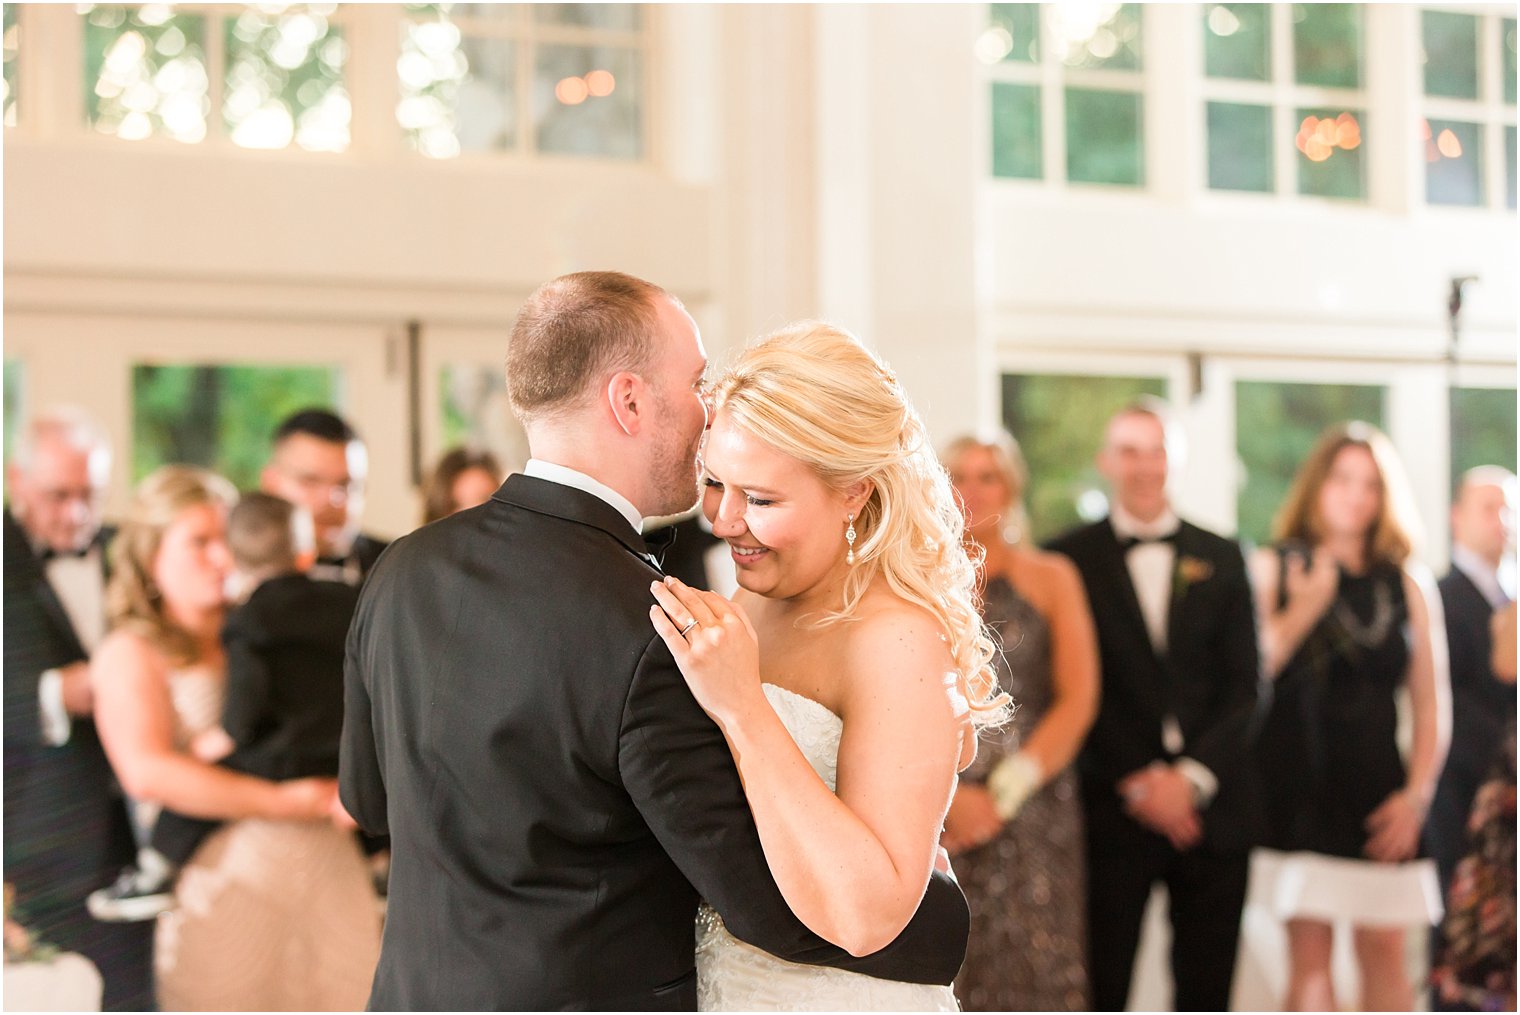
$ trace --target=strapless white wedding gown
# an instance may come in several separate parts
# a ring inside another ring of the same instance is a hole
[[[844,970],[790,963],[738,940],[727,931],[719,915],[704,903],[699,909],[696,931],[696,965],[698,981],[698,1008],[702,1011],[872,1011],[959,1011],[951,987],[889,981]],[[765,683],[763,691],[806,758],[832,791],[836,786],[837,760],[843,724],[839,717],[819,703],[778,686]]]

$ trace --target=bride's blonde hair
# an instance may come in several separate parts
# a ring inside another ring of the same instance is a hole
[[[946,472],[935,457],[927,431],[892,372],[847,331],[824,323],[800,321],[773,333],[743,352],[713,387],[713,409],[725,411],[735,426],[807,466],[833,489],[842,491],[866,480],[873,489],[854,521],[858,536],[841,606],[819,619],[824,624],[850,620],[878,574],[896,595],[929,611],[943,627],[956,665],[958,680],[978,725],[996,724],[1006,718],[1008,698],[998,692],[993,660],[996,650],[975,606],[975,567],[961,541],[964,523]]]

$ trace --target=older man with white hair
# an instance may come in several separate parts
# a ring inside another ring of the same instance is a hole
[[[85,896],[106,884],[133,855],[133,839],[126,804],[115,783],[91,720],[90,655],[105,631],[106,544],[113,533],[102,526],[101,510],[112,463],[106,432],[81,410],[62,406],[40,414],[23,427],[7,475],[9,501],[4,512],[4,877],[15,888],[17,916],[44,941],[88,956],[102,973],[106,1009],[151,1008],[151,927],[98,924],[85,911]]]

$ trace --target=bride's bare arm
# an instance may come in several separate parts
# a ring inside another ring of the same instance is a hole
[[[813,932],[855,955],[869,954],[889,944],[909,922],[921,899],[936,858],[939,834],[968,734],[968,710],[950,675],[954,663],[937,625],[928,614],[906,606],[852,624],[846,667],[860,678],[844,681],[844,731],[839,753],[837,796],[816,774],[761,691],[755,634],[741,610],[720,597],[677,586],[660,590],[663,602],[673,593],[681,597],[673,612],[700,621],[685,639],[659,607],[651,615],[698,700],[724,731],[736,762],[772,874],[792,910]]]

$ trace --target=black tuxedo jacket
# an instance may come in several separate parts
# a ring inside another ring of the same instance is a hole
[[[90,718],[72,718],[70,737],[63,746],[50,746],[42,740],[38,695],[40,677],[45,671],[89,658],[23,530],[7,508],[3,521],[4,584],[3,657],[4,711],[4,879],[15,886],[21,915],[44,937],[69,948],[76,932],[88,934],[90,921],[82,906],[86,893],[107,883],[135,854],[128,815]],[[95,540],[103,552],[112,532],[104,529]]]
[[[1158,760],[1169,763],[1177,758],[1163,746],[1163,719],[1169,713],[1176,717],[1185,741],[1182,753],[1208,767],[1219,781],[1218,793],[1202,815],[1206,843],[1223,850],[1247,849],[1259,832],[1249,745],[1259,721],[1260,674],[1253,601],[1239,544],[1183,521],[1177,536],[1172,597],[1168,611],[1168,651],[1159,655],[1152,645],[1121,546],[1108,519],[1059,536],[1048,548],[1072,558],[1081,573],[1097,627],[1102,677],[1099,711],[1078,760],[1088,806],[1113,809],[1122,805],[1115,786],[1123,777]]]
[[[437,522],[393,543],[367,581],[349,638],[340,784],[344,803],[367,831],[390,833],[393,845],[388,916],[370,1006],[376,1009],[694,1009],[694,919],[699,896],[713,904],[736,936],[789,959],[919,982],[949,983],[962,961],[970,919],[958,887],[936,874],[919,914],[897,942],[873,956],[854,959],[808,932],[789,911],[769,873],[735,768],[721,732],[700,709],[649,621],[650,583],[658,577],[641,538],[613,508],[588,493],[516,474],[485,504]]]
[[[1492,635],[1489,627],[1494,610],[1477,586],[1457,568],[1439,582],[1447,630],[1453,711],[1451,743],[1443,772],[1443,783],[1448,776],[1474,788],[1487,773],[1515,716],[1517,701],[1516,686],[1496,680],[1491,669]]]
[[[358,590],[340,582],[314,581],[301,574],[290,574],[263,581],[244,603],[228,615],[222,634],[228,662],[228,682],[222,725],[239,747],[227,761],[228,766],[271,780],[337,775],[343,712],[343,675],[346,635],[357,605]]]

